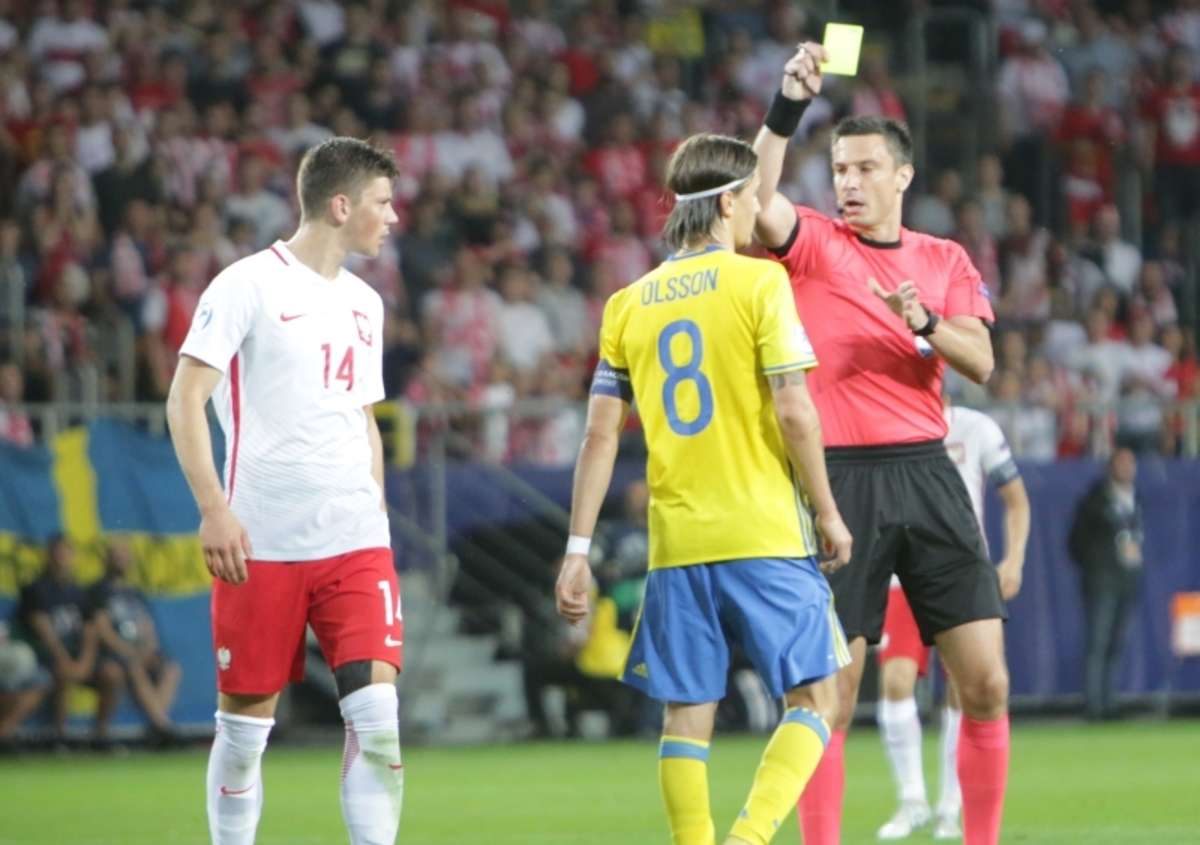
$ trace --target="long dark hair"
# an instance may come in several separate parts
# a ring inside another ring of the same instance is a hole
[[[675,150],[667,165],[666,182],[668,189],[679,196],[713,189],[738,180],[749,180],[757,165],[757,155],[748,143],[734,137],[703,133],[689,137]],[[671,249],[678,250],[708,235],[720,217],[720,194],[691,200],[677,201],[663,229],[663,239]],[[733,190],[744,189],[744,184]]]

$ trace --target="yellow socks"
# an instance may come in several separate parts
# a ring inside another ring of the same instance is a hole
[[[789,818],[796,803],[822,756],[829,737],[829,728],[818,714],[804,708],[789,708],[766,747],[745,805],[729,836],[757,845],[768,845],[784,818]]]
[[[668,817],[673,845],[715,845],[715,832],[710,810],[707,771],[709,743],[688,738],[664,735],[661,740],[659,755],[659,775],[660,787]]]

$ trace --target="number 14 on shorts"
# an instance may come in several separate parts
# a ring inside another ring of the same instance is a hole
[[[381,592],[383,600],[385,625],[388,630],[401,623],[403,619],[401,598],[398,590],[393,604],[391,583],[387,580],[382,579],[377,582],[377,587]],[[395,639],[389,632],[384,639],[384,645],[389,648],[400,647],[403,643],[403,639]]]

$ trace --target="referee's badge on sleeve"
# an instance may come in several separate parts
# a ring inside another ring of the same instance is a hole
[[[930,343],[924,337],[916,336],[914,338],[917,351],[924,358],[931,358],[934,354],[934,350]]]

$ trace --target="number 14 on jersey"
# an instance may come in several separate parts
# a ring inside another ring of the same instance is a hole
[[[354,349],[352,345],[345,349],[332,380],[344,382],[346,391],[352,390],[354,383]],[[329,389],[331,385],[331,368],[333,357],[332,345],[327,343],[321,345],[324,363],[324,388]]]

